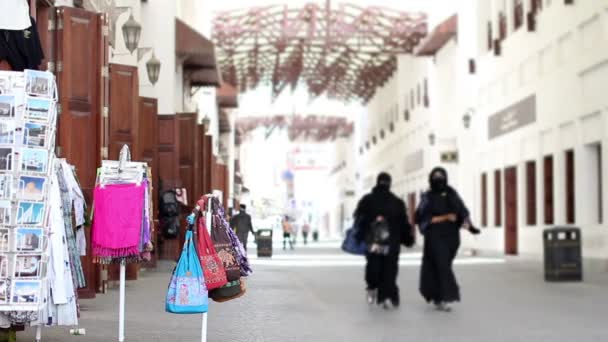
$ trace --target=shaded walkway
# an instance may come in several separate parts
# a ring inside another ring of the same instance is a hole
[[[417,253],[403,255],[400,279],[403,305],[397,312],[387,312],[377,308],[369,308],[364,302],[362,268],[356,265],[331,266],[327,264],[354,259],[333,248],[310,248],[290,253],[279,252],[274,259],[280,266],[269,264],[256,266],[256,273],[249,281],[248,294],[240,300],[224,304],[211,304],[209,342],[306,342],[341,341],[382,342],[421,341],[607,341],[608,337],[605,320],[608,315],[607,274],[595,272],[587,284],[548,284],[543,282],[539,263],[503,260],[496,258],[460,258],[456,268],[460,279],[464,302],[451,314],[435,312],[421,300],[416,289],[418,273]],[[163,270],[144,273],[140,280],[129,284],[127,291],[127,342],[176,342],[199,341],[201,317],[164,314],[164,297],[171,265],[165,264]],[[71,337],[61,329],[44,330],[43,341],[95,341],[104,342],[116,340],[117,290],[96,300],[83,302],[82,327],[87,328],[87,336]],[[306,262],[326,262],[322,267],[297,267]],[[30,332],[19,336],[19,340],[33,340]]]

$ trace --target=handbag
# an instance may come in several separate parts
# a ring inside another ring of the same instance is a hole
[[[358,235],[360,227],[356,221],[355,224],[351,228],[346,231],[346,235],[341,247],[343,251],[351,254],[358,255],[365,255],[368,249],[367,244],[363,241],[357,241],[356,236]]]
[[[226,277],[226,273],[222,261],[218,255],[212,242],[208,231],[204,223],[204,218],[200,217],[198,221],[198,229],[197,233],[198,237],[198,244],[199,258],[204,274],[206,285],[209,291],[226,285],[228,281]]]
[[[245,283],[244,278],[236,281],[231,282],[220,288],[214,290],[210,292],[210,298],[217,302],[221,303],[236,299],[241,297],[245,295],[246,291]]]
[[[193,233],[189,230],[186,235],[184,246],[179,261],[172,274],[167,293],[165,310],[170,313],[183,314],[191,314],[204,313],[208,311],[208,293],[202,269],[193,242]]]
[[[226,231],[234,249],[236,258],[240,268],[240,276],[246,277],[253,273],[253,272],[250,266],[244,246],[238,238],[235,232],[231,228],[229,223],[224,219],[225,215],[224,211],[221,205],[218,200],[214,198],[213,203],[214,207],[217,208],[217,217],[220,223],[220,225],[224,227]]]
[[[211,239],[219,257],[222,261],[228,282],[239,280],[241,275],[240,264],[239,266],[237,255],[230,238],[227,232],[227,228],[222,225],[216,210],[212,210]],[[215,200],[211,204],[217,208]]]

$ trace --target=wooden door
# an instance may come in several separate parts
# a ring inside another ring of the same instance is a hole
[[[518,254],[518,221],[517,178],[517,172],[516,167],[506,168],[504,173],[505,183],[505,240],[505,254],[514,255]]]
[[[415,192],[408,194],[408,201],[407,205],[408,213],[408,219],[409,219],[412,231],[412,236],[415,237],[415,241],[417,236],[416,232],[415,215],[417,203],[416,194]]]
[[[196,128],[196,113],[186,113],[182,114],[178,114],[177,117],[179,129],[179,175],[183,188],[185,188],[187,192],[189,205],[185,210],[193,206],[193,201],[196,197],[194,183],[195,185],[195,156],[196,142],[195,138]]]
[[[38,32],[42,49],[45,57],[40,64],[39,69],[44,71],[48,70],[49,62],[55,62],[55,50],[56,38],[53,34],[53,29],[55,27],[55,9],[51,0],[33,0],[30,2],[31,16],[36,20]]]
[[[159,185],[160,193],[167,190],[180,186],[179,175],[179,127],[176,115],[160,115],[157,117],[158,125],[158,145]],[[165,239],[159,229],[159,258],[162,260],[176,260],[179,256],[180,248],[179,239]]]
[[[108,147],[110,160],[117,160],[119,156],[120,151],[124,145],[128,145],[131,151],[132,160],[137,161],[141,160],[140,152],[138,144],[139,134],[138,126],[139,122],[139,96],[138,71],[137,67],[115,64],[110,64],[110,70],[109,127],[109,138]]]
[[[100,163],[100,114],[101,100],[101,54],[100,47],[102,43],[101,17],[97,14],[80,9],[66,7],[57,9],[57,19],[62,25],[53,24],[58,28],[56,35],[57,46],[56,53],[57,65],[62,67],[56,69],[59,98],[61,112],[58,117],[57,142],[57,154],[76,167],[77,174],[87,203],[91,204],[96,178],[96,170]],[[100,288],[99,267],[92,263],[90,246],[86,256],[82,258],[83,266],[87,281],[87,287],[79,291],[80,298],[93,298]],[[86,227],[87,241],[90,241],[90,228]]]
[[[203,186],[202,187],[202,194],[209,194],[213,189],[213,177],[214,169],[215,165],[213,161],[214,159],[212,147],[212,136],[208,136],[204,131],[203,125],[202,127],[201,125],[203,146],[201,148],[202,155],[201,158],[202,182]]]
[[[158,217],[158,191],[156,191],[158,184],[158,175],[157,134],[158,134],[157,123],[158,110],[157,99],[141,97],[139,99],[139,145],[138,143],[139,150],[137,154],[141,156],[141,160],[147,163],[151,171],[152,194],[153,208],[152,215],[153,222],[151,236],[152,244],[156,247],[158,241],[157,237]],[[157,264],[158,253],[155,249],[152,253],[152,261],[142,264],[142,267],[149,268],[155,268]]]
[[[543,183],[544,191],[543,196],[544,202],[544,223],[548,225],[554,224],[554,190],[553,167],[553,156],[545,156],[543,162]]]

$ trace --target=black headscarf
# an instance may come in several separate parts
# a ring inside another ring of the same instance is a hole
[[[376,185],[374,189],[374,191],[389,191],[391,186],[392,180],[391,176],[387,173],[386,172],[382,172],[378,175]]]
[[[429,176],[429,182],[431,191],[436,192],[444,192],[449,189],[448,182],[448,177],[447,172],[444,168],[440,167],[435,167],[431,172]]]

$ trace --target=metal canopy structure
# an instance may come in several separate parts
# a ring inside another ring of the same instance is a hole
[[[261,127],[266,128],[266,135],[268,136],[276,129],[288,129],[288,137],[290,141],[312,141],[317,142],[332,141],[337,138],[350,136],[354,130],[354,124],[345,118],[340,117],[309,115],[277,115],[275,116],[253,117],[245,117],[237,119],[236,126],[237,140],[239,144],[253,131]]]
[[[218,57],[223,80],[244,91],[254,89],[261,85],[271,85],[273,99],[289,86],[293,90],[299,85],[305,85],[313,99],[325,93],[330,98],[348,101],[354,100],[369,101],[378,87],[382,86],[395,71],[397,66],[396,54],[410,54],[427,34],[427,16],[422,13],[409,13],[381,7],[365,7],[349,4],[342,4],[332,7],[329,0],[325,7],[310,3],[300,8],[290,8],[286,5],[259,7],[221,12],[214,18],[212,36],[218,50]]]

